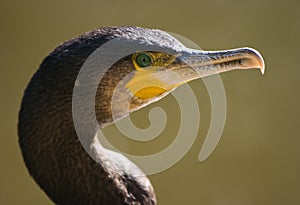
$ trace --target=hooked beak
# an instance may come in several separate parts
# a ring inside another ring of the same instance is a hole
[[[187,82],[192,80],[211,75],[228,71],[239,69],[251,69],[256,68],[260,69],[261,73],[264,74],[265,68],[264,60],[261,55],[257,50],[250,48],[245,47],[245,48],[234,49],[230,50],[216,51],[201,51],[192,49],[188,51],[181,53],[173,63],[169,65],[169,70],[173,71]]]

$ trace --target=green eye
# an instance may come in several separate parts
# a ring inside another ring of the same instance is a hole
[[[136,63],[141,67],[147,67],[151,65],[152,64],[152,60],[150,56],[149,55],[145,53],[140,53],[142,54],[137,55],[136,59]]]

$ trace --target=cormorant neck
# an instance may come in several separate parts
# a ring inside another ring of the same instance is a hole
[[[25,93],[23,100],[19,118],[19,129],[20,143],[25,161],[30,173],[40,186],[56,204],[103,204],[103,202],[110,204],[131,204],[135,202],[142,204],[155,204],[155,196],[150,182],[140,169],[130,161],[122,155],[106,149],[98,141],[94,127],[86,130],[94,130],[94,133],[85,133],[87,138],[92,139],[87,141],[93,155],[92,157],[85,151],[79,140],[73,124],[71,99],[65,98],[67,90],[60,91],[56,88],[51,86],[45,89],[41,89],[40,83],[48,83],[42,80],[32,80]],[[88,119],[82,119],[83,125],[88,127],[92,124]]]

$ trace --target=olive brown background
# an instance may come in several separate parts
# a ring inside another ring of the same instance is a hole
[[[245,205],[252,204],[261,205],[270,204],[277,205],[286,204],[293,205],[300,204],[300,129],[299,123],[300,109],[299,81],[300,69],[299,65],[300,25],[300,0],[280,1],[262,1],[258,0],[246,1],[215,0],[197,1],[186,0],[182,1],[131,1],[71,0],[60,1],[1,1],[0,56],[1,60],[0,77],[1,81],[0,120],[1,129],[0,146],[0,204],[6,205],[25,204],[53,204],[30,177],[23,162],[19,147],[16,128],[19,107],[24,88],[44,57],[60,43],[82,33],[101,26],[118,25],[133,25],[156,28],[180,34],[190,39],[206,50],[214,50],[248,46],[256,48],[263,54],[266,64],[266,73],[262,76],[258,70],[236,71],[221,74],[227,97],[227,119],[221,140],[213,154],[205,161],[200,163],[197,159],[210,124],[210,104],[208,92],[200,79],[189,84],[197,97],[201,114],[201,121],[199,133],[195,142],[185,157],[178,163],[164,172],[150,176],[152,182],[155,188],[159,204],[178,204]],[[160,136],[148,143],[135,142],[121,135],[114,126],[107,127],[104,131],[118,147],[132,154],[141,155],[155,153],[164,149],[174,140],[180,124],[180,108],[171,95],[162,100],[133,114],[132,119],[138,128],[146,128],[150,125],[148,115],[151,108],[158,106],[164,108],[168,117],[167,126]]]

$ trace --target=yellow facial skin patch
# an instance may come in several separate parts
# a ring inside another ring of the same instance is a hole
[[[164,53],[152,52],[143,52],[142,54],[147,55],[151,58],[151,64],[147,67],[142,67],[138,64],[136,60],[138,55],[142,53],[139,52],[132,55],[132,61],[136,70],[132,79],[125,86],[133,93],[135,97],[142,99],[152,98],[171,90],[179,85],[178,82],[172,83],[171,76],[168,76],[168,71],[164,68],[174,61],[176,57],[172,55]]]

